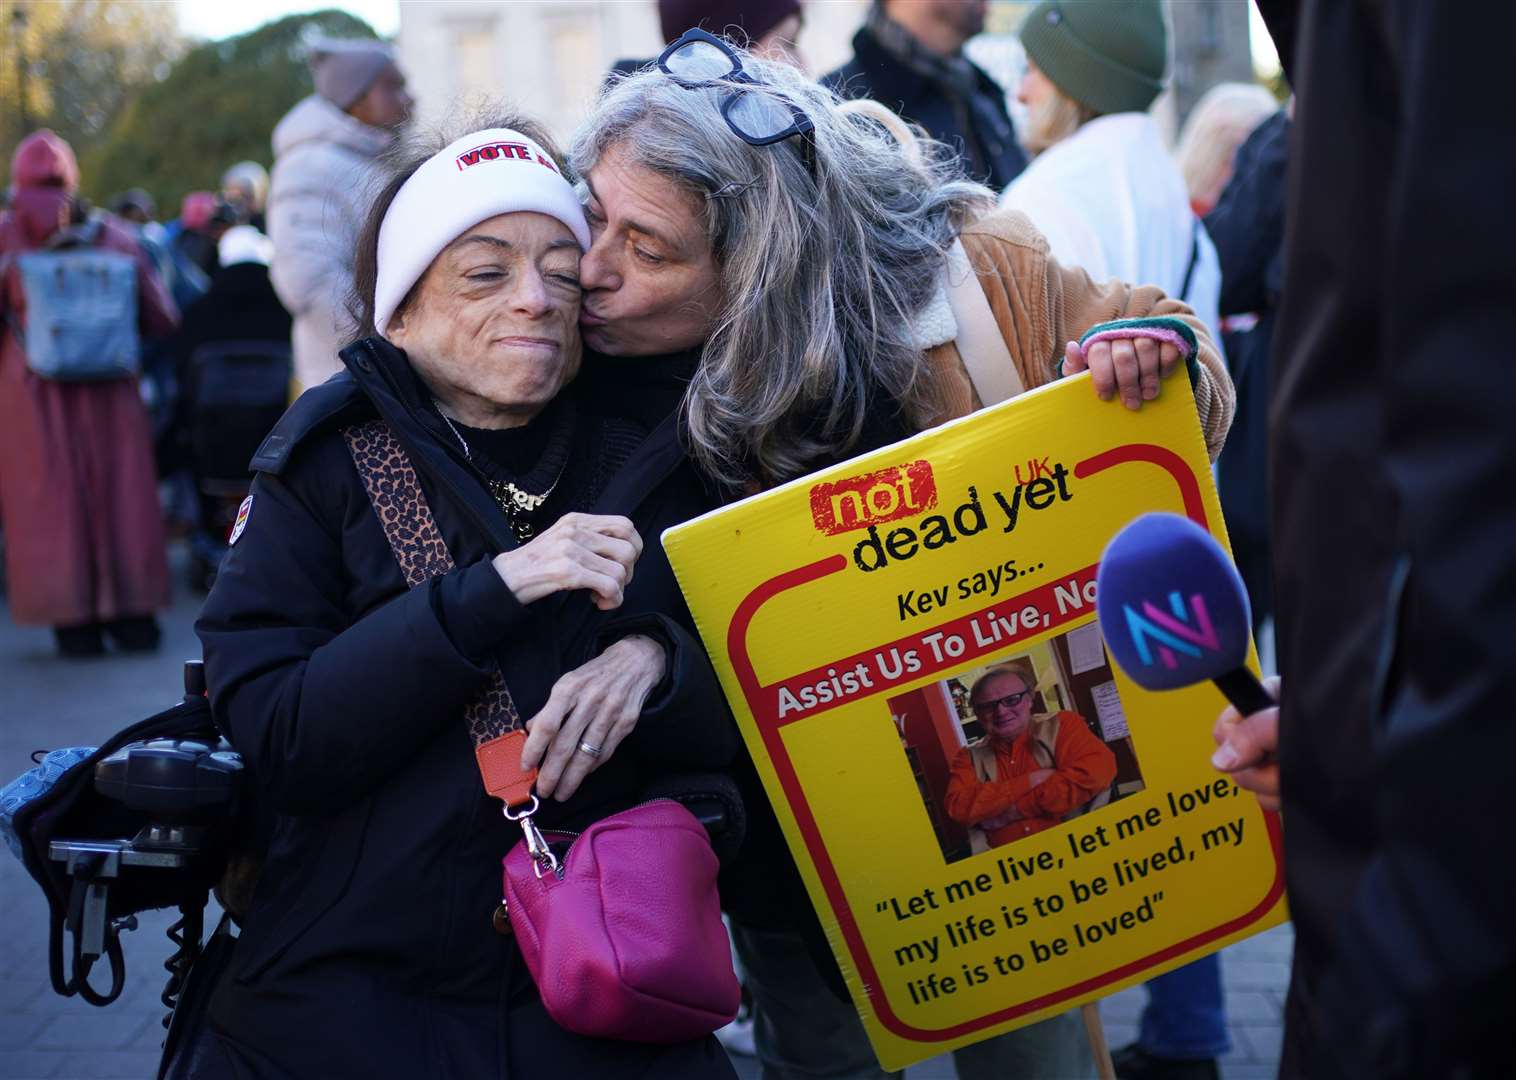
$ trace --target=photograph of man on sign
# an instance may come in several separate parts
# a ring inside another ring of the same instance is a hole
[[[890,698],[889,709],[945,861],[950,863],[1033,834],[1144,790],[1144,783],[1098,629],[1089,625],[958,671],[936,683]]]
[[[1108,796],[1118,769],[1114,753],[1091,732],[1083,716],[1071,711],[1033,714],[1033,688],[1020,670],[1007,667],[990,670],[975,682],[969,692],[969,703],[986,736],[976,745],[963,747],[953,762],[944,806],[951,819],[981,835],[988,847],[999,847],[1058,824],[1068,815]]]

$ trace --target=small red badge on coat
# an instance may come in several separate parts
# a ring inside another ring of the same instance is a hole
[[[227,542],[229,546],[234,545],[242,534],[248,521],[253,500],[251,493],[241,503],[237,513],[236,518]]]

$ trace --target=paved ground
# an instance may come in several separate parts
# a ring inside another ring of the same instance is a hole
[[[161,966],[172,950],[163,932],[173,920],[168,912],[144,913],[139,930],[125,936],[127,990],[116,1004],[102,1010],[52,993],[47,977],[46,908],[40,892],[7,850],[0,850],[0,909],[4,914],[0,955],[0,1080],[153,1078],[162,1036],[160,994],[165,979]],[[124,725],[174,702],[180,695],[180,662],[199,653],[191,628],[198,600],[182,589],[165,621],[165,643],[158,655],[66,662],[55,658],[49,632],[12,626],[0,606],[0,784],[30,767],[33,749],[95,744]],[[1287,980],[1291,933],[1287,925],[1231,948],[1224,954],[1223,969],[1235,1048],[1221,1066],[1225,1080],[1262,1080],[1276,1075],[1281,1035],[1282,998]],[[1132,1040],[1143,999],[1140,988],[1108,998],[1102,1009],[1112,1047]],[[909,1069],[908,1080],[952,1080],[952,1059],[943,1056]],[[735,1060],[743,1080],[759,1076],[753,1059]]]

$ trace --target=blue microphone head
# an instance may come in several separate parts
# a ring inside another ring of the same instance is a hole
[[[1106,646],[1129,677],[1148,690],[1169,690],[1207,681],[1245,666],[1249,647],[1251,619],[1246,591],[1230,558],[1210,534],[1187,518],[1171,513],[1147,513],[1133,520],[1112,539],[1103,554],[1097,575],[1097,615]]]

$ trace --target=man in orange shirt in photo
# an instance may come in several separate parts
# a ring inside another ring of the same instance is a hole
[[[974,746],[961,748],[953,762],[944,806],[949,816],[960,824],[983,832],[990,847],[1000,846],[1059,824],[1071,812],[1085,805],[1112,785],[1117,769],[1114,753],[1092,733],[1081,714],[1070,711],[1032,715],[1033,690],[1019,671],[1005,667],[981,675],[970,691],[970,703],[987,736]]]

